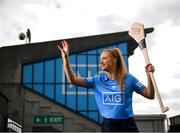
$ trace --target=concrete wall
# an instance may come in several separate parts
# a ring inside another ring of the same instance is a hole
[[[165,114],[147,114],[145,115],[137,115],[135,116],[135,120],[140,132],[165,132],[167,129],[167,118]]]
[[[0,94],[0,132],[7,130],[6,129],[7,122],[8,110],[8,100],[1,92]]]
[[[56,131],[79,131],[77,132],[84,131],[99,131],[101,130],[100,125],[99,125],[93,121],[89,120],[85,117],[80,115],[75,112],[57,104],[52,101],[49,100],[40,95],[34,93],[27,89],[26,89],[19,85],[13,85],[9,86],[5,86],[8,88],[3,88],[6,90],[3,90],[3,95],[9,97],[8,108],[8,118],[9,118],[19,124],[23,127],[23,132],[42,131],[49,131],[47,130]],[[62,124],[35,124],[34,121],[34,116],[59,116],[59,115],[64,117],[64,123]]]

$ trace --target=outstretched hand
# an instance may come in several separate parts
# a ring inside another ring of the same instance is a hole
[[[69,47],[67,41],[64,40],[60,42],[62,43],[57,46],[61,52],[62,58],[66,58],[68,56],[69,52]]]

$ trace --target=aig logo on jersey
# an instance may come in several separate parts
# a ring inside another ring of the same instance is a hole
[[[102,92],[103,104],[110,105],[123,105],[124,104],[124,100],[125,94],[124,92]]]

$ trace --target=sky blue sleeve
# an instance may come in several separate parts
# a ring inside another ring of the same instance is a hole
[[[93,77],[88,77],[83,79],[85,80],[85,81],[88,88],[93,88],[94,86],[95,81],[94,83],[95,78]]]
[[[133,76],[132,75],[133,88],[135,92],[139,94],[145,89],[145,85],[142,84],[138,79]]]

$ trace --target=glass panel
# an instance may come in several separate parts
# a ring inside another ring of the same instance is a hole
[[[42,83],[43,81],[43,63],[36,63],[38,64],[34,64],[34,75],[33,73],[34,78],[34,82],[37,83]]]
[[[87,97],[86,92],[82,92],[84,93],[81,92],[79,95],[78,93],[78,102],[77,100],[78,104],[78,110],[87,110]],[[80,91],[79,92],[80,89],[84,89],[86,88],[82,88],[78,87],[78,89],[79,93]]]
[[[76,95],[72,94],[68,94],[67,97],[67,105],[68,107],[73,109],[76,110]]]
[[[70,95],[76,95],[76,89],[77,87],[75,85],[71,84],[66,84],[66,93]],[[64,84],[62,89],[64,90],[64,86],[65,88]]]
[[[64,77],[63,72],[63,66],[62,59],[56,59],[56,83],[61,83],[62,81],[63,75]]]
[[[76,64],[76,57],[77,56],[73,55],[69,57],[69,60],[70,64]]]
[[[50,97],[48,98],[54,99],[54,85],[45,85],[45,96]]]
[[[98,121],[98,113],[96,112],[89,112],[89,117],[94,120],[97,121]]]
[[[98,49],[98,54],[101,54],[106,48],[107,50],[106,46],[105,48],[102,48]]]
[[[23,68],[23,78],[22,76],[23,80],[22,79],[23,83],[32,83],[32,65],[24,65]],[[28,84],[28,86],[29,86],[29,85]]]
[[[91,92],[88,97],[88,99],[89,105],[88,103],[89,107],[88,105],[89,109],[90,110],[97,110],[97,106],[94,94],[91,93],[93,92],[94,93],[92,89],[89,89],[89,92]]]
[[[85,116],[87,116],[87,112],[82,112],[80,111],[81,114]]]
[[[77,74],[80,74],[82,77],[86,77],[86,72],[87,74],[86,70],[87,66],[86,61],[86,56],[84,55],[78,55],[77,58],[77,65],[78,63],[77,70]]]
[[[45,83],[53,83],[54,81],[54,60],[48,60],[50,61],[46,61],[45,64]]]
[[[43,85],[35,84],[33,89],[37,92],[41,93],[42,95],[43,91]]]
[[[62,91],[62,84],[58,84],[57,86],[56,84],[56,101],[62,104],[65,104],[65,96]]]
[[[118,47],[121,51],[123,55],[127,55],[127,43],[120,43],[122,44],[118,44]]]
[[[95,55],[88,55],[88,64],[92,64],[97,66],[97,56]],[[98,58],[99,58],[99,57],[98,56]]]
[[[86,55],[87,52],[82,52],[77,55]]]
[[[99,67],[99,64],[97,64],[97,56],[93,56],[91,55],[92,56],[88,56],[88,77],[93,76],[95,76],[96,75],[98,70],[97,71],[98,68],[96,67]]]
[[[96,59],[98,59],[98,67],[97,69],[98,75],[101,70],[100,65],[99,67],[100,63],[100,56]]]
[[[106,48],[111,49],[117,48],[116,47],[116,45],[112,45],[114,46],[109,46]]]
[[[32,89],[32,83],[24,83],[24,84],[28,89]]]
[[[128,69],[128,57],[127,56],[123,56],[127,69]]]
[[[88,54],[96,54],[96,50],[90,50],[92,51],[88,51]]]

